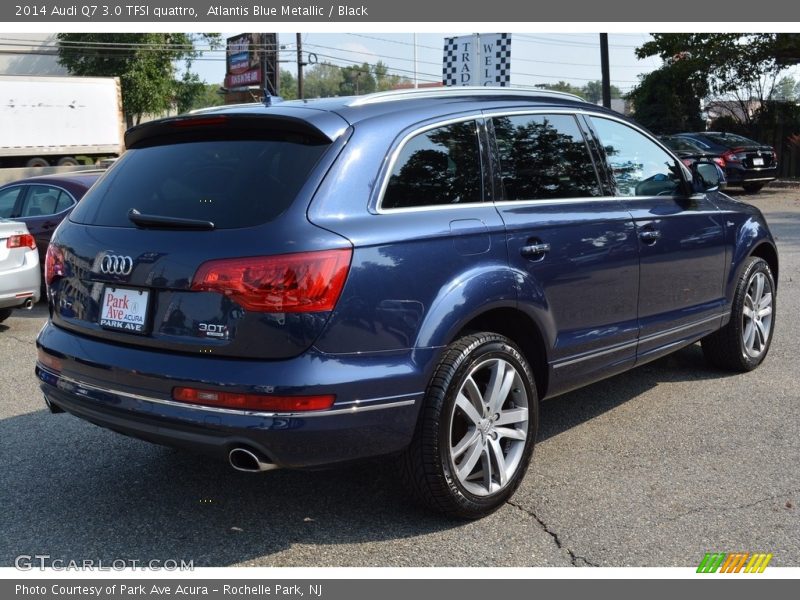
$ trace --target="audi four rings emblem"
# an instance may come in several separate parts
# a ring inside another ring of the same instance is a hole
[[[132,272],[133,264],[133,259],[129,256],[114,255],[108,254],[102,257],[100,265],[100,271],[105,274],[122,275],[128,275]]]

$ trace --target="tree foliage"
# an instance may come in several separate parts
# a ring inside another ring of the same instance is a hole
[[[669,134],[683,131],[704,130],[705,124],[701,116],[700,98],[701,94],[692,85],[687,83],[685,65],[678,63],[672,63],[642,76],[640,83],[632,90],[628,97],[633,102],[636,120],[656,134]]]
[[[119,77],[121,82],[123,106],[128,124],[139,123],[143,114],[160,114],[175,105],[184,108],[193,105],[194,97],[202,92],[202,84],[195,74],[190,73],[192,60],[203,53],[195,48],[195,40],[201,40],[212,48],[220,47],[221,41],[219,34],[153,33],[58,33],[58,45],[59,63],[73,75]],[[177,64],[183,60],[185,68],[185,74],[179,79]]]

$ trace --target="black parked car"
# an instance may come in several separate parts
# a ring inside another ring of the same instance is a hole
[[[773,147],[736,134],[721,132],[699,132],[697,133],[680,133],[673,137],[691,140],[706,152],[720,155],[725,161],[725,168],[728,184],[740,186],[748,193],[756,193],[767,183],[777,178],[777,155]]]
[[[711,162],[717,166],[719,170],[720,184],[720,189],[725,189],[727,186],[727,177],[725,173],[725,161],[720,154],[703,149],[698,143],[692,140],[675,136],[659,136],[659,140],[675,153],[687,167],[691,167],[694,162],[698,161]]]

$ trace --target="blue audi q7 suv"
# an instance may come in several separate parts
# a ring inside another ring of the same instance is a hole
[[[528,466],[536,438],[539,402],[652,360],[699,340],[710,363],[740,372],[756,368],[768,352],[774,326],[778,256],[762,213],[717,191],[716,168],[698,161],[688,168],[651,135],[628,120],[569,95],[537,90],[451,88],[383,93],[360,97],[225,107],[139,125],[126,132],[126,153],[97,183],[54,234],[45,262],[50,318],[38,337],[37,375],[48,407],[143,440],[206,452],[242,471],[324,466],[377,455],[395,455],[412,495],[432,508],[457,517],[476,518],[497,508],[516,490]]]

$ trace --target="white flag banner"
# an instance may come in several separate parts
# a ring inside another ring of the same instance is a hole
[[[444,38],[443,72],[443,85],[448,86],[510,86],[511,50],[511,33],[496,33]]]

